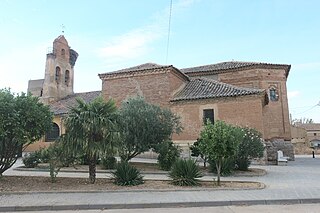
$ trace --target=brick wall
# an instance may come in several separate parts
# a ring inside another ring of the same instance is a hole
[[[190,101],[175,102],[171,104],[172,111],[179,115],[184,128],[183,132],[178,135],[174,135],[173,138],[174,141],[180,144],[192,143],[198,138],[201,130],[203,126],[203,109],[214,109],[214,116],[215,120],[223,120],[231,124],[242,126],[249,126],[258,130],[263,134],[264,132],[263,122],[262,115],[262,96],[247,96],[245,97],[233,97],[210,100],[211,99],[206,100]]]
[[[234,72],[223,73],[219,74],[219,79],[220,81],[238,86],[249,87],[264,89],[268,91],[270,87],[274,87],[278,90],[279,99],[276,101],[270,101],[268,105],[263,108],[263,112],[264,132],[266,139],[278,138],[282,138],[286,140],[291,140],[291,136],[290,127],[287,94],[285,70],[283,69],[273,69],[269,68],[267,69],[255,69],[234,71]]]
[[[109,77],[106,79],[102,79],[102,94],[105,99],[113,98],[116,102],[117,106],[120,106],[121,102],[129,97],[133,97],[138,95],[143,96],[146,100],[148,102],[159,105],[162,107],[169,107],[169,102],[173,95],[184,85],[186,80],[181,77],[171,68],[168,69],[158,70],[154,72],[139,73],[119,75],[113,77]]]

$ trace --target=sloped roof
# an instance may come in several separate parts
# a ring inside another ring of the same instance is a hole
[[[174,71],[178,73],[185,78],[188,79],[188,76],[176,68],[172,65],[161,65],[154,63],[146,63],[144,64],[143,64],[119,70],[101,74],[99,74],[97,75],[101,78],[100,79],[107,77],[123,74],[130,74],[138,72],[154,72],[158,70],[169,68],[173,68]]]
[[[291,65],[280,64],[276,64],[257,62],[248,62],[234,61],[230,61],[228,62],[224,62],[213,64],[200,66],[188,68],[180,69],[181,71],[182,72],[188,75],[188,74],[206,72],[215,73],[219,73],[226,72],[238,69],[249,68],[261,67],[266,68],[282,68],[286,70],[286,75],[287,77],[291,67]]]
[[[63,36],[65,35],[61,35],[57,37],[54,41],[54,44],[56,42],[60,42],[68,45],[68,43],[65,37]]]
[[[100,78],[104,76],[116,74],[123,73],[129,73],[148,70],[160,69],[172,67],[172,65],[161,65],[154,63],[146,63],[144,64],[143,64],[127,68],[119,70],[106,73],[100,74],[99,75]]]
[[[193,100],[200,99],[206,99],[224,97],[228,97],[243,96],[248,95],[261,94],[265,93],[265,90],[259,89],[244,88],[238,87],[217,81],[211,79],[205,78],[196,78],[187,83],[185,87],[179,92],[175,96],[171,101]]]
[[[81,98],[86,102],[90,102],[100,95],[101,95],[101,91],[91,91],[93,92],[76,93],[72,95],[70,95],[64,98],[50,104],[50,110],[56,115],[64,114],[68,113],[70,107],[76,106],[77,102],[76,101],[77,98]]]
[[[295,124],[299,127],[306,129],[308,131],[320,131],[320,123],[308,123],[302,124],[303,123],[298,124],[300,123]]]

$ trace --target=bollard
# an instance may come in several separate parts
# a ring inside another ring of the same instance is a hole
[[[312,153],[313,158],[315,158],[315,152],[313,150]]]

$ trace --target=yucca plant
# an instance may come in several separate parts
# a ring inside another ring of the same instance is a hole
[[[116,184],[122,186],[133,186],[138,185],[143,183],[143,177],[138,169],[131,165],[127,162],[120,162],[122,163],[118,163],[116,167],[116,170],[112,173],[115,181],[113,182]]]
[[[169,173],[169,177],[172,178],[172,182],[174,185],[185,186],[193,186],[200,185],[198,178],[204,177],[203,176],[203,175],[196,163],[196,162],[190,159],[184,160],[186,159],[178,159],[173,165]]]

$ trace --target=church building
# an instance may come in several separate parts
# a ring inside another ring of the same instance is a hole
[[[293,159],[293,148],[290,142],[291,138],[286,83],[291,66],[284,64],[274,64],[268,63],[232,61],[180,69],[172,65],[161,65],[153,63],[147,63],[132,67],[100,74],[99,77],[102,82],[102,90],[83,93],[74,93],[73,88],[74,68],[78,53],[70,48],[64,36],[62,35],[54,40],[52,51],[47,54],[46,66],[44,79],[29,81],[28,92],[40,97],[41,101],[49,105],[54,114],[53,127],[52,131],[46,134],[43,140],[31,145],[28,149],[32,150],[46,146],[60,135],[64,133],[63,118],[68,112],[68,108],[75,105],[77,96],[89,102],[101,94],[106,100],[110,98],[115,100],[118,107],[126,99],[137,95],[142,96],[150,103],[168,108],[181,117],[181,122],[184,129],[182,133],[173,136],[173,141],[183,147],[189,146],[198,138],[205,120],[210,119],[213,123],[217,120],[223,120],[231,124],[242,126],[248,126],[256,129],[262,133],[264,139],[268,142],[267,149],[272,151],[270,159],[274,159],[273,153],[279,149],[283,150],[285,154]]]

